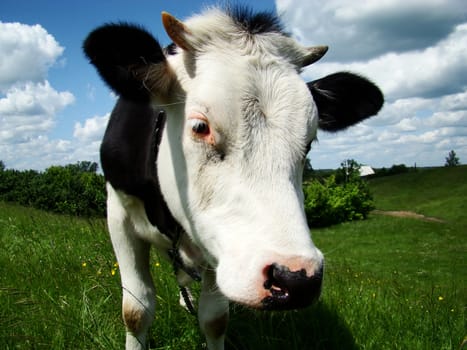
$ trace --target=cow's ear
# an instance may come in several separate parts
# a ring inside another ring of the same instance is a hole
[[[360,76],[346,72],[339,72],[311,82],[307,84],[310,91],[317,106],[319,117],[319,128],[328,131],[334,132],[344,129],[378,113],[384,102],[383,94],[377,86],[368,80]]]
[[[174,79],[166,60],[164,52],[159,43],[149,32],[138,26],[125,23],[108,24],[98,28],[91,32],[84,42],[83,47],[85,54],[98,71],[103,80],[118,94],[130,100],[137,101],[149,101],[152,95],[166,95]]]

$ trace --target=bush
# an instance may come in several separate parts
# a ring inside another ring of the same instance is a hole
[[[347,221],[359,220],[366,219],[368,214],[374,207],[372,198],[367,185],[362,179],[354,178],[348,182],[340,185],[336,183],[336,177],[333,175],[322,181],[314,180],[304,185],[305,203],[305,211],[309,225],[315,227],[320,227],[327,226]]]
[[[106,205],[105,181],[103,176],[96,173],[97,164],[88,162],[79,162],[75,164],[48,167],[43,173],[31,170],[21,171],[5,169],[0,162],[0,200],[12,202],[62,214],[82,216],[104,216]],[[347,182],[342,184],[336,183],[336,176],[332,175],[324,180],[315,179],[304,185],[305,201],[305,211],[310,226],[325,226],[347,221],[365,219],[374,205],[367,184],[363,181],[353,172],[351,176],[346,174]]]
[[[0,200],[16,203],[62,214],[82,216],[104,216],[106,204],[105,183],[104,177],[96,173],[98,164],[89,162],[80,162],[64,166],[54,166],[47,168],[43,173],[32,170],[23,171],[2,169],[0,163]]]

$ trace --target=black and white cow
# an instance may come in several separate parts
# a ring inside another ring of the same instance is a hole
[[[122,23],[105,25],[93,31],[84,42],[85,53],[104,80],[120,97],[112,113],[101,148],[101,161],[107,184],[108,225],[114,250],[120,267],[123,295],[123,318],[127,328],[126,349],[144,349],[155,308],[155,291],[149,269],[149,249],[153,244],[178,266],[178,279],[181,286],[202,276],[198,316],[209,349],[222,349],[228,318],[229,300],[258,309],[279,310],[305,307],[319,297],[323,276],[323,255],[313,244],[303,209],[302,175],[304,160],[318,128],[330,131],[341,130],[377,113],[383,104],[383,96],[379,89],[365,78],[349,73],[337,73],[306,84],[299,75],[302,68],[322,58],[328,47],[304,48],[284,32],[276,16],[266,13],[255,13],[243,8],[218,9],[213,8],[183,23],[166,13],[162,14],[163,26],[174,43],[163,50],[157,40],[139,26]]]

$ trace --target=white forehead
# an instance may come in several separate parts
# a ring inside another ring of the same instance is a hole
[[[207,38],[206,42],[211,42],[214,36],[225,37],[239,30],[233,20],[226,14],[226,12],[216,7],[212,7],[207,9],[201,14],[195,15],[184,22],[185,24],[196,38],[200,41]],[[214,28],[217,32],[212,32]]]
[[[247,84],[248,68],[244,58],[232,56],[220,51],[216,51],[202,54],[196,58],[196,72],[184,82],[187,95],[186,99],[187,107],[198,105],[205,108],[209,108],[209,113],[216,115],[225,114],[229,117],[232,117],[231,113],[238,105]]]
[[[222,128],[230,128],[247,121],[268,127],[270,137],[288,138],[287,142],[301,146],[315,136],[317,122],[317,112],[310,93],[304,82],[299,76],[297,68],[293,63],[296,45],[292,39],[278,32],[269,32],[253,35],[241,30],[231,17],[217,9],[213,9],[200,16],[194,17],[184,22],[192,34],[190,41],[196,40],[196,53],[188,53],[181,50],[171,61],[181,84],[186,94],[186,113],[195,112],[205,113],[211,122]]]
[[[258,150],[274,143],[273,148],[282,149],[283,153],[290,147],[290,153],[299,154],[298,150],[302,149],[315,135],[317,124],[317,115],[316,108],[310,93],[304,82],[293,68],[288,65],[279,63],[266,56],[244,56],[228,55],[217,52],[211,52],[198,57],[196,64],[196,75],[185,81],[186,97],[185,113],[198,112],[205,114],[214,128],[220,128],[225,134],[234,133],[239,139],[248,140],[249,146]]]
[[[184,22],[188,30],[187,39],[194,48],[200,52],[206,52],[214,50],[247,55],[254,53],[271,55],[295,65],[299,62],[303,62],[304,55],[308,54],[307,49],[302,46],[284,32],[278,18],[272,14],[264,13],[256,16],[246,10],[232,11],[229,10],[225,11],[215,7],[207,10],[201,14],[190,18]]]

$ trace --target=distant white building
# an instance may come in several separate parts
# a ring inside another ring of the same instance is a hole
[[[359,173],[361,177],[364,177],[375,174],[375,172],[372,168],[371,166],[363,165],[359,168]]]

